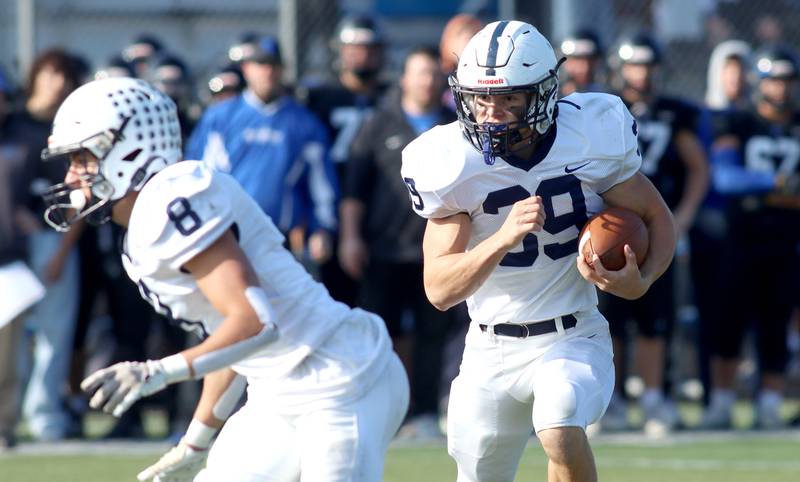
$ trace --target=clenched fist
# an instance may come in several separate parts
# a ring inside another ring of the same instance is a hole
[[[514,203],[512,208],[505,221],[497,233],[498,238],[505,249],[509,250],[518,245],[528,233],[539,231],[541,230],[546,218],[542,201],[540,196],[532,196]]]

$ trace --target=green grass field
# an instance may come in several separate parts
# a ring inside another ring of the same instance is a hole
[[[597,441],[593,443],[600,474],[600,480],[616,482],[795,482],[800,481],[800,433],[777,436],[762,436],[750,433],[743,436],[705,437],[703,441],[691,441],[691,437],[680,437],[655,444],[642,439],[642,442]],[[84,454],[57,455],[26,453],[15,455],[0,455],[0,482],[132,482],[139,471],[157,458],[159,453],[154,451],[151,455],[136,449],[132,455],[121,455],[119,450],[106,453],[102,444],[98,444],[102,453],[92,455],[89,447]],[[385,482],[438,482],[455,480],[455,468],[443,445],[434,446],[392,447],[387,458]],[[546,460],[540,448],[534,443],[526,450],[516,481],[546,481]]]

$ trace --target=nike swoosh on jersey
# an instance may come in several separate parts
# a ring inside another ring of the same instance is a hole
[[[589,161],[572,169],[571,170],[569,166],[565,166],[564,171],[567,173],[571,173],[576,171],[586,166],[592,162],[593,161]]]

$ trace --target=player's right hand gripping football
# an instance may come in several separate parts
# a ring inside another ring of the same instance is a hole
[[[583,278],[592,283],[601,290],[627,300],[636,300],[646,293],[650,285],[642,276],[636,258],[636,254],[628,244],[623,247],[626,260],[626,264],[622,269],[615,271],[610,271],[605,268],[596,253],[589,264],[582,254],[578,254],[577,259],[578,269]]]
[[[515,203],[503,224],[496,234],[500,242],[504,249],[509,250],[520,244],[525,236],[529,233],[541,230],[546,218],[542,201],[540,196],[532,196]]]
[[[137,479],[142,482],[153,480],[153,482],[191,482],[199,472],[203,469],[208,451],[208,448],[202,449],[191,446],[186,443],[185,439],[181,439],[179,443],[173,447],[154,464],[148,467],[137,475]]]

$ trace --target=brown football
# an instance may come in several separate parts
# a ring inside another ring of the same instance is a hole
[[[615,271],[622,269],[625,265],[624,245],[629,244],[634,251],[639,267],[646,260],[649,244],[649,235],[643,220],[635,213],[627,209],[619,208],[609,208],[590,218],[581,231],[579,238],[579,249],[587,263],[592,264],[593,255],[597,254],[606,270]]]

